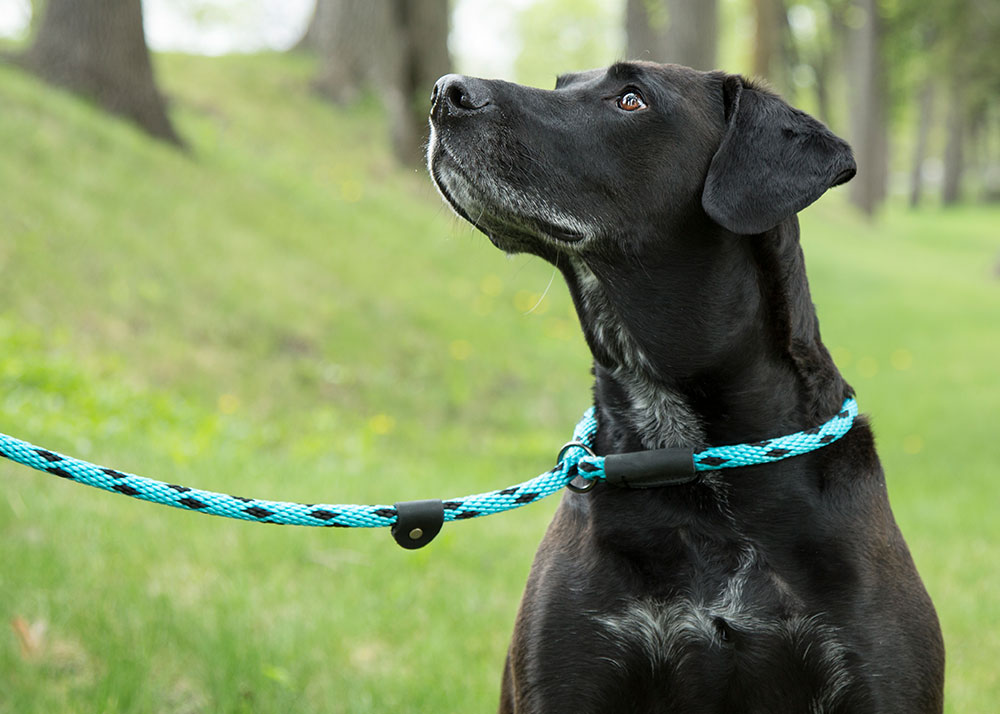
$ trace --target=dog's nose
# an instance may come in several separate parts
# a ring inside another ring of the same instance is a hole
[[[431,95],[431,110],[436,113],[446,111],[452,114],[460,114],[478,111],[490,104],[489,90],[485,81],[478,79],[455,74],[449,74],[440,78],[436,83]]]

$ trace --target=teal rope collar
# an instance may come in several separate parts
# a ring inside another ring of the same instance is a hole
[[[599,457],[592,451],[597,429],[595,408],[589,408],[575,428],[572,441],[562,448],[554,468],[530,480],[504,489],[454,499],[405,502],[390,505],[306,504],[237,497],[168,483],[110,469],[45,449],[0,433],[0,456],[72,481],[156,503],[230,518],[276,524],[336,527],[390,527],[397,542],[405,548],[420,548],[437,535],[443,522],[490,515],[530,504],[562,489],[579,477],[584,485],[572,484],[572,490],[585,492],[601,481],[618,486],[641,488],[673,485],[697,480],[698,472],[774,462],[813,451],[837,440],[850,430],[859,412],[855,399],[846,399],[840,412],[825,424],[790,435],[755,443],[713,447],[695,451],[688,449],[664,449]]]

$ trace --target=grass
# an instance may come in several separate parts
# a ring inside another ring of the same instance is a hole
[[[543,263],[505,257],[444,210],[423,173],[395,170],[382,141],[386,128],[374,102],[340,112],[308,94],[309,62],[295,57],[264,55],[226,58],[159,57],[160,74],[191,155],[176,153],[75,99],[0,66],[0,430],[100,464],[209,489],[286,500],[376,502],[468,494],[521,480],[545,470],[589,399],[589,361],[564,289]],[[270,528],[163,509],[76,486],[5,462],[0,465],[0,620],[0,712],[462,712],[494,709],[505,648],[527,570],[555,500],[494,518],[453,524],[426,551],[404,552],[384,532]],[[1000,283],[992,277],[997,209],[892,211],[873,227],[853,217],[834,194],[803,216],[806,254],[826,340],[874,421],[894,508],[941,615],[949,650],[948,711],[991,712],[1000,696],[1000,597],[996,470]]]

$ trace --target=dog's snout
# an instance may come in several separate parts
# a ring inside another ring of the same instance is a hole
[[[482,109],[490,104],[490,95],[486,83],[482,80],[455,74],[449,74],[440,78],[434,86],[431,96],[432,112],[438,113],[461,114],[474,112]]]

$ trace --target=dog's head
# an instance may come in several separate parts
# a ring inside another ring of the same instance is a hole
[[[849,146],[814,119],[739,76],[650,63],[619,63],[607,69],[563,75],[552,91],[449,74],[439,80],[433,91],[428,164],[437,186],[455,210],[508,252],[530,252],[552,259],[563,251],[641,243],[661,237],[665,228],[705,216],[733,234],[762,234],[816,200],[824,191],[853,177],[856,168]]]

